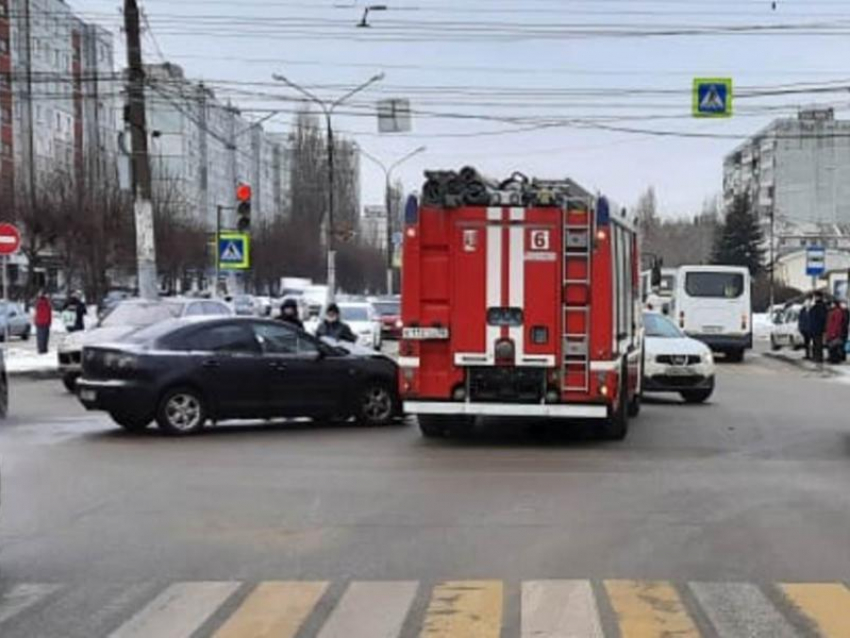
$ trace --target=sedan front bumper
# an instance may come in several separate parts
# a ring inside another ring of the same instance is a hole
[[[702,389],[706,390],[714,388],[714,375],[708,376],[700,374],[686,375],[677,375],[657,374],[659,375],[645,376],[643,383],[643,390],[646,392],[677,392],[685,390],[698,390]]]

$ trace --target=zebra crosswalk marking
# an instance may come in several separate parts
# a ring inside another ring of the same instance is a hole
[[[420,638],[499,638],[501,634],[503,594],[503,586],[502,581],[449,581],[436,586],[433,590]]]
[[[310,613],[324,594],[328,586],[327,582],[271,582],[260,583],[256,588],[216,634],[214,638],[291,638],[295,636]]]
[[[418,589],[417,582],[356,582],[351,584],[319,633],[317,638],[398,638]]]
[[[691,583],[689,587],[720,638],[738,638],[742,636],[749,638],[795,638],[797,633],[761,591],[755,585],[747,583]]]
[[[548,580],[523,582],[521,594],[521,638],[603,638],[598,609],[591,585],[588,581],[568,580]]]
[[[171,585],[127,622],[111,634],[109,638],[190,638],[239,587],[241,583],[229,581],[227,582],[182,582]]]
[[[0,598],[0,624],[10,619],[43,600],[61,588],[61,586],[52,584],[21,584],[13,587]]]
[[[806,617],[814,623],[823,638],[850,638],[850,590],[845,585],[838,583],[820,583],[816,584],[781,584],[781,589],[794,606]]]
[[[622,638],[699,638],[700,634],[674,587],[667,582],[653,581],[613,580],[604,583],[612,605],[617,615]]]

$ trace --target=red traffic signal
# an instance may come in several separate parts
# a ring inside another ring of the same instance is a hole
[[[242,202],[250,202],[252,195],[252,190],[250,185],[242,183],[237,186],[236,193],[236,197],[237,201]]]

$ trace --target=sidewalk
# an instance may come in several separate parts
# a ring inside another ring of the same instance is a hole
[[[814,374],[817,374],[825,378],[830,378],[843,383],[850,384],[850,361],[840,364],[831,364],[827,363],[819,364],[805,359],[803,351],[795,351],[787,349],[776,351],[768,351],[763,353],[764,356],[780,361]]]
[[[34,327],[30,339],[26,341],[16,338],[11,338],[8,344],[4,344],[6,371],[9,376],[26,376],[38,378],[59,376],[58,365],[57,348],[67,332],[58,312],[54,312],[50,335],[48,353],[42,355],[37,353],[37,344]],[[96,308],[90,308],[86,320],[86,325],[90,328],[97,322]]]

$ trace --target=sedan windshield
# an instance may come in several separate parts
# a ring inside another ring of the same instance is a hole
[[[673,322],[666,317],[656,314],[644,314],[644,321],[647,337],[670,338],[680,338],[684,336],[682,332],[677,328]]]
[[[167,319],[176,318],[180,316],[182,308],[181,304],[175,303],[165,303],[153,301],[148,302],[121,303],[104,318],[100,325],[105,327],[122,326],[145,326],[154,324]]]
[[[397,302],[377,302],[372,305],[381,316],[396,316],[400,314],[400,304]]]
[[[367,307],[363,306],[341,306],[340,308],[342,321],[353,322],[369,321],[370,317]]]

